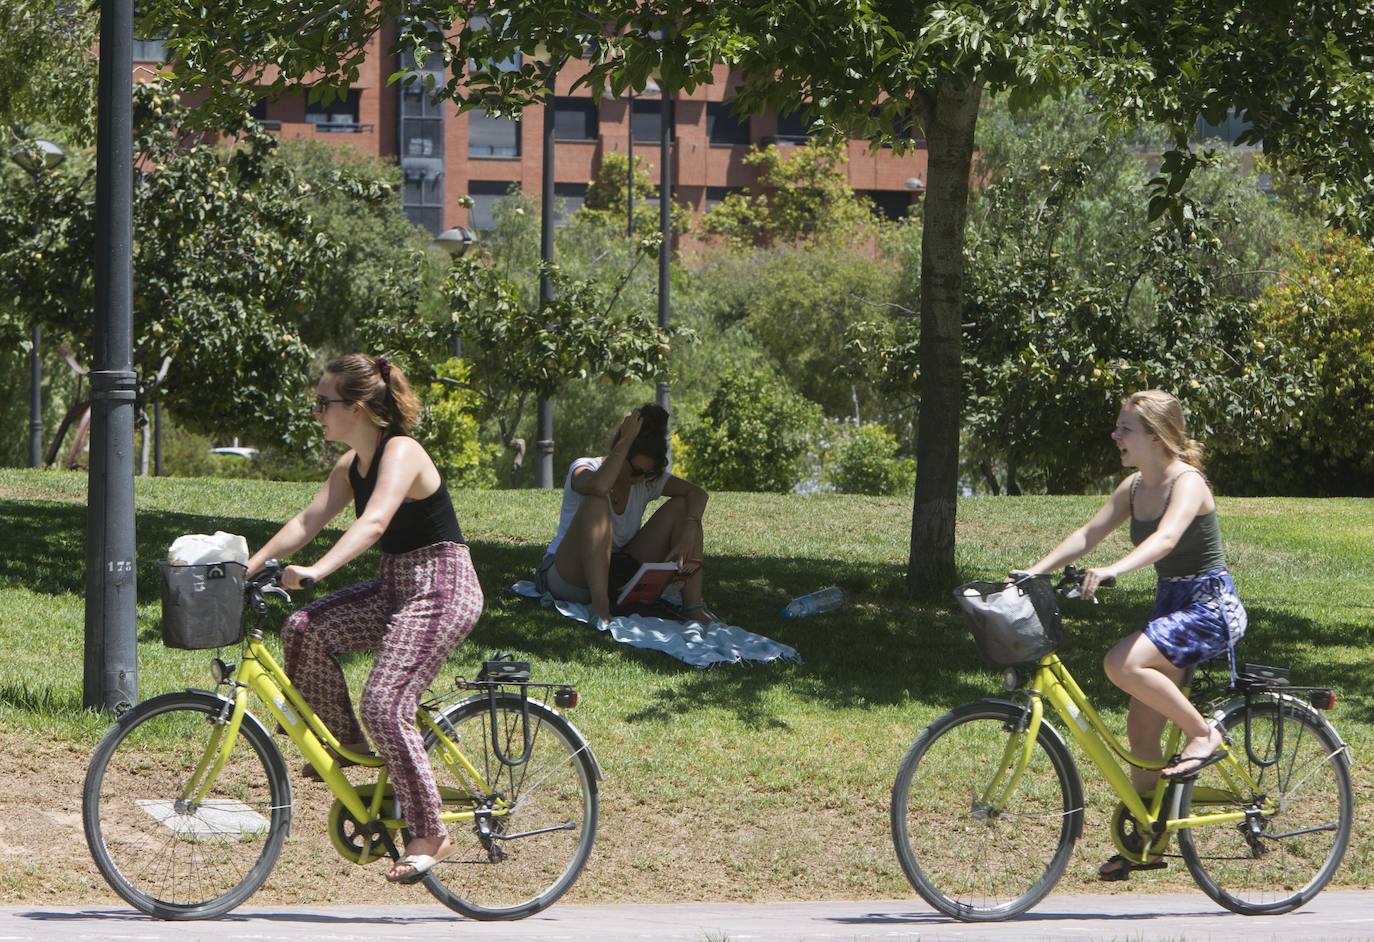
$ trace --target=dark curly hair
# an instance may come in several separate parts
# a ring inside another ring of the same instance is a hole
[[[655,403],[647,403],[634,410],[640,415],[642,422],[641,429],[634,439],[626,456],[627,461],[638,455],[648,456],[653,462],[655,473],[661,473],[666,469],[668,457],[669,439],[668,430],[669,412]],[[613,449],[621,438],[618,428],[610,442]]]

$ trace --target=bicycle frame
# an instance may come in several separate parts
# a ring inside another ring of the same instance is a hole
[[[208,794],[236,742],[247,709],[250,691],[256,695],[319,774],[324,783],[358,822],[395,831],[405,826],[404,820],[380,816],[386,790],[387,772],[380,757],[358,754],[345,748],[294,686],[263,643],[260,631],[249,631],[243,645],[241,665],[229,683],[233,688],[232,707],[212,736],[192,778],[181,795],[182,800],[198,803]],[[440,759],[469,787],[472,795],[491,795],[492,789],[481,773],[436,722],[427,709],[419,709],[416,722],[424,730],[432,731],[438,739]],[[346,776],[330,751],[360,766],[376,768],[380,771],[367,803]],[[462,811],[441,811],[439,818],[445,824],[474,821],[477,816],[502,816],[511,812],[503,799],[495,799],[490,809]],[[373,842],[369,837],[355,862],[362,864],[374,859]]]
[[[1018,737],[1011,737],[1000,768],[982,799],[994,807],[1001,807],[1014,790],[1029,763],[1044,714],[1044,702],[1048,702],[1062,720],[1066,729],[1102,774],[1131,815],[1155,836],[1148,844],[1153,844],[1161,837],[1179,829],[1226,824],[1246,820],[1245,810],[1179,816],[1179,791],[1170,787],[1173,783],[1161,778],[1152,793],[1149,808],[1135,790],[1122,762],[1141,769],[1160,770],[1166,763],[1139,758],[1126,749],[1108,728],[1058,656],[1050,653],[1041,659],[1023,689],[1028,696],[1026,727],[1018,749]],[[1256,794],[1260,788],[1244,766],[1230,753],[1216,766],[1229,788],[1239,794]],[[1164,751],[1167,756],[1176,752],[1183,733],[1170,723]],[[1135,862],[1145,862],[1151,851],[1147,844]],[[1171,808],[1163,808],[1167,797],[1172,796]]]

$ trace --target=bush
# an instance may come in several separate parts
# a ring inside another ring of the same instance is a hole
[[[422,421],[414,434],[432,457],[449,486],[461,488],[489,488],[495,486],[494,455],[484,454],[479,438],[480,424],[476,416],[481,404],[480,395],[467,385],[470,381],[470,367],[464,360],[451,358],[438,366],[435,372],[438,379],[419,390],[424,406]]]
[[[808,438],[815,436],[822,422],[821,408],[795,392],[772,371],[730,371],[723,375],[720,384],[696,423],[684,428],[681,435],[697,482],[710,489],[764,492],[788,492],[803,477]]]
[[[913,492],[915,476],[915,463],[913,459],[900,457],[897,453],[899,446],[895,436],[880,424],[865,424],[853,429],[839,441],[835,449],[834,463],[828,475],[831,484],[841,493],[888,496],[900,496]]]
[[[1223,449],[1215,464],[1230,493],[1281,494],[1300,496],[1374,496],[1374,248],[1341,232],[1332,232],[1317,252],[1296,247],[1284,267],[1285,277],[1266,292],[1257,305],[1258,320],[1269,327],[1280,342],[1288,346],[1309,374],[1294,376],[1287,397],[1278,407],[1295,422],[1264,449]],[[1255,408],[1254,421],[1262,419],[1260,407]]]

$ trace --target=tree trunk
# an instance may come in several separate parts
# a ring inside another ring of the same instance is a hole
[[[907,583],[911,596],[932,597],[940,594],[955,584],[955,529],[958,488],[961,402],[961,328],[965,225],[981,83],[950,77],[919,97],[928,152],[927,182],[924,199],[921,275],[920,400],[916,447],[917,465]]]

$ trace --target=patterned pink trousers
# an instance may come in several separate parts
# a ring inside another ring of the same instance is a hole
[[[282,631],[287,674],[330,729],[344,744],[363,741],[363,734],[353,710],[337,655],[375,649],[377,654],[361,698],[361,714],[378,754],[383,758],[412,835],[425,838],[442,834],[439,794],[415,719],[419,700],[441,670],[449,653],[468,636],[481,614],[484,598],[466,545],[444,542],[402,554],[382,554],[379,578],[345,588],[292,614]]]

